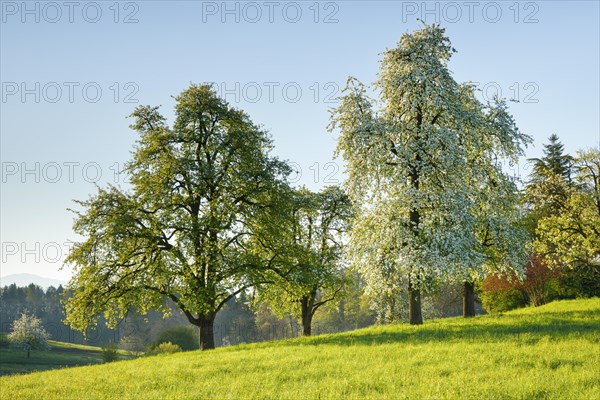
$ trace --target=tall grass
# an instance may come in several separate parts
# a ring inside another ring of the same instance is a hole
[[[399,325],[374,327],[347,333],[223,348],[208,352],[191,352],[156,356],[110,364],[0,378],[2,398],[101,399],[133,398],[160,399],[353,399],[376,398],[415,399],[600,399],[600,298],[586,300],[559,301],[537,308],[523,309],[496,316],[483,316],[465,320],[460,318],[432,321],[420,326]]]

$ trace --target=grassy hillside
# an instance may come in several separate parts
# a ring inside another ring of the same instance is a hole
[[[49,341],[52,349],[48,351],[42,351],[32,350],[30,359],[28,359],[24,350],[12,348],[0,347],[0,375],[6,375],[54,369],[68,367],[103,363],[102,362],[101,348],[54,341]],[[128,358],[124,355],[120,355],[123,359]]]
[[[65,399],[69,398],[220,399],[261,398],[268,399],[368,398],[535,399],[600,399],[600,299],[555,302],[538,308],[524,309],[498,316],[483,316],[468,320],[456,318],[429,322],[419,327],[400,325],[369,328],[348,333],[232,347],[206,352],[193,352],[151,357],[117,363],[67,369],[0,378],[0,389],[3,398],[42,398]]]

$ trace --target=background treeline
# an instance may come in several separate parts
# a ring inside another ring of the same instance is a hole
[[[26,287],[18,287],[13,284],[0,289],[0,333],[9,333],[12,322],[26,311],[40,318],[52,339],[71,343],[104,346],[117,342],[120,348],[136,353],[142,353],[164,342],[176,343],[184,350],[198,349],[197,329],[191,326],[181,312],[172,306],[171,316],[164,318],[161,312],[151,311],[145,316],[132,310],[120,323],[116,329],[109,328],[101,317],[96,329],[89,329],[85,339],[82,333],[71,328],[64,323],[64,310],[61,304],[61,296],[69,296],[63,287],[43,289],[33,284]],[[524,280],[515,277],[493,275],[485,279],[478,287],[476,309],[477,313],[498,312],[528,305],[538,305],[557,299],[599,296],[597,269],[591,268],[580,270],[549,268],[536,257],[532,263],[527,265]],[[300,336],[302,332],[301,321],[290,314],[281,317],[265,303],[253,304],[244,294],[230,301],[218,314],[215,323],[215,346],[222,346],[281,339]],[[313,321],[313,334],[342,332],[381,323],[407,322],[408,318],[407,299],[402,295],[379,302],[364,294],[357,276],[352,287],[348,288],[342,297],[318,310]],[[440,318],[460,316],[462,312],[462,286],[457,284],[440,286],[436,291],[423,296],[423,311],[426,318]]]
[[[183,350],[198,349],[197,330],[189,324],[186,318],[178,309],[171,307],[171,315],[165,319],[161,312],[151,311],[145,316],[133,310],[113,329],[108,327],[101,317],[96,328],[88,330],[86,336],[64,324],[65,312],[60,300],[70,294],[61,286],[44,289],[33,284],[23,288],[14,284],[0,288],[0,333],[9,333],[13,322],[25,311],[41,319],[52,340],[106,347],[110,343],[118,343],[121,348],[134,352],[142,352],[162,342],[178,343]],[[291,314],[281,315],[272,310],[268,303],[252,301],[243,294],[230,301],[217,315],[215,323],[215,340],[217,346],[231,345],[294,337],[302,335],[301,322]],[[379,322],[386,323],[407,318],[407,311],[389,304],[379,311],[373,308],[373,302],[362,291],[358,277],[347,288],[343,296],[321,308],[315,314],[312,326],[313,334],[341,332],[369,326]],[[439,294],[433,294],[425,298],[425,311],[428,317],[441,317],[458,316],[461,312],[461,295],[460,286],[446,286]],[[406,299],[397,299],[398,304],[404,303]]]

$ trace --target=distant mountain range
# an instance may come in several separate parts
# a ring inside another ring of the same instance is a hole
[[[40,276],[33,274],[22,273],[18,274],[13,274],[0,277],[0,287],[8,286],[14,283],[19,287],[24,287],[29,285],[33,283],[46,289],[50,286],[59,287],[57,286],[61,285],[65,286],[66,282],[59,280]]]

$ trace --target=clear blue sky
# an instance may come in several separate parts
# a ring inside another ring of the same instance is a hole
[[[298,181],[314,189],[343,178],[343,164],[331,164],[336,139],[326,131],[330,108],[349,74],[369,84],[376,79],[380,52],[395,45],[401,34],[421,27],[416,18],[442,23],[458,52],[449,65],[458,81],[475,80],[491,94],[497,89],[506,98],[516,97],[521,101],[510,105],[519,127],[536,141],[527,151],[528,158],[541,155],[541,145],[552,132],[559,135],[568,152],[599,144],[599,28],[600,10],[598,1],[474,2],[398,2],[392,1],[262,2],[139,1],[135,2],[77,2],[71,7],[58,3],[1,1],[1,143],[2,177],[1,208],[2,276],[22,272],[67,280],[71,272],[59,269],[69,241],[78,239],[71,231],[73,199],[84,199],[95,190],[95,184],[117,183],[112,172],[127,159],[135,137],[126,118],[137,104],[162,105],[165,115],[172,117],[173,98],[191,82],[218,82],[227,100],[248,112],[254,120],[271,130],[277,155],[294,162],[303,171]],[[528,173],[525,164],[519,168],[521,175]]]

